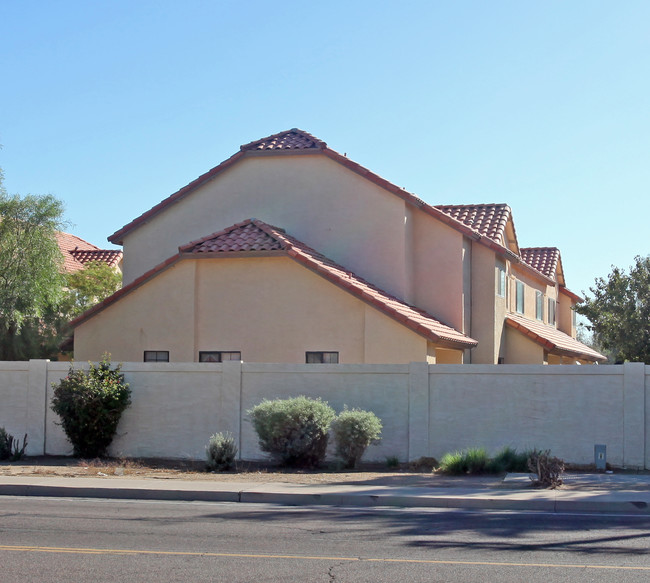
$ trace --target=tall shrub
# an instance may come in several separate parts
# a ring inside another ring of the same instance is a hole
[[[89,371],[76,370],[71,366],[67,376],[58,383],[53,384],[54,393],[51,408],[61,419],[61,425],[66,435],[73,446],[75,457],[95,458],[103,456],[114,438],[122,413],[131,403],[130,397],[131,391],[121,372],[121,364],[111,368],[110,357],[106,354],[99,364],[90,363]]]
[[[346,406],[333,423],[333,432],[336,443],[336,453],[343,461],[347,468],[355,468],[368,446],[379,439],[382,428],[381,420],[372,412],[358,409],[349,409]]]
[[[324,461],[328,440],[328,434],[331,424],[335,417],[335,412],[328,404],[320,399],[311,399],[304,396],[287,399],[265,400],[247,412],[258,436],[260,448],[271,455],[271,458],[286,466],[301,467],[316,467]]]

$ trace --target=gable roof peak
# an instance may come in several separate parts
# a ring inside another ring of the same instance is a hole
[[[510,207],[505,203],[485,203],[477,204],[436,205],[435,208],[482,235],[500,244],[504,241],[506,228],[508,221],[512,219],[512,212]]]
[[[240,151],[267,151],[290,150],[320,150],[327,147],[326,143],[307,132],[293,127],[292,129],[277,133],[267,137],[259,139],[244,145],[240,146]]]
[[[557,247],[529,247],[520,249],[521,257],[524,262],[546,276],[554,280],[556,279],[556,272],[559,266],[559,262],[561,261],[560,252]]]

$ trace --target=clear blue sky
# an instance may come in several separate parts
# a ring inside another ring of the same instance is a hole
[[[432,204],[506,202],[512,207],[520,246],[559,246],[570,289],[581,294],[614,264],[627,268],[636,254],[647,255],[650,208],[650,1],[556,1],[328,1],[130,1],[0,0],[0,161],[9,193],[53,194],[65,202],[69,231],[106,248],[108,235],[235,152],[244,143],[296,126],[310,132],[352,159]]]

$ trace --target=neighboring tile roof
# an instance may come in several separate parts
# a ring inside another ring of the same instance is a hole
[[[505,239],[505,231],[507,223],[511,216],[511,208],[506,204],[500,204],[493,203],[489,204],[461,205],[436,205],[435,207],[444,213],[457,220],[477,232],[481,235],[489,238],[497,243],[502,244]]]
[[[403,302],[371,284],[279,229],[256,219],[250,219],[179,248],[179,252],[188,254],[211,253],[219,254],[236,253],[248,253],[280,250],[312,270],[420,334],[435,342],[467,347],[475,346],[477,342],[458,331],[442,323],[425,312]]]
[[[520,252],[523,261],[538,271],[555,280],[555,275],[560,257],[560,253],[558,249],[554,247],[537,247],[533,248],[521,248]]]
[[[56,236],[58,245],[64,258],[64,272],[71,273],[77,271],[83,268],[84,264],[90,261],[103,261],[114,267],[118,266],[123,254],[121,250],[103,250],[96,246],[74,235],[63,232],[57,232]]]
[[[256,256],[260,254],[287,255],[319,275],[394,319],[400,323],[437,344],[458,349],[470,348],[476,345],[477,341],[446,325],[425,312],[407,304],[376,287],[279,229],[256,219],[249,219],[179,248],[179,253],[143,275],[73,321],[71,326],[77,326],[121,297],[129,293],[184,257],[211,254],[215,256]]]
[[[321,149],[327,146],[327,144],[305,131],[294,128],[293,129],[275,134],[271,136],[240,146],[240,151],[267,150],[293,150],[316,149]]]
[[[539,321],[526,318],[519,314],[512,313],[506,316],[506,323],[512,327],[523,333],[534,341],[543,346],[550,352],[556,354],[582,358],[583,359],[593,361],[606,361],[606,357],[568,335],[551,326]]]
[[[108,250],[104,249],[90,250],[81,250],[77,249],[69,252],[79,263],[84,265],[89,262],[98,261],[106,263],[112,267],[117,267],[122,258],[123,254],[121,250]]]

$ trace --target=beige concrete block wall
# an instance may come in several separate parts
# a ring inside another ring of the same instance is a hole
[[[491,454],[503,446],[547,448],[570,463],[593,463],[593,445],[606,444],[608,461],[615,466],[650,468],[649,407],[650,367],[637,363],[615,366],[584,367],[580,366],[550,367],[539,365],[428,365],[422,362],[402,365],[300,365],[227,362],[222,364],[175,364],[125,363],[122,370],[131,385],[133,404],[125,413],[110,453],[128,457],[166,457],[203,459],[205,446],[212,432],[229,431],[236,437],[243,459],[263,459],[246,412],[262,400],[303,395],[326,399],[338,413],[346,405],[374,411],[384,423],[382,444],[369,448],[365,460],[382,461],[393,455],[404,461],[426,455],[439,457],[447,452],[474,446],[486,447]],[[16,436],[29,433],[29,454],[69,455],[72,450],[49,407],[52,394],[50,385],[67,374],[68,364],[33,361],[26,363],[0,363],[0,424]]]
[[[0,362],[0,427],[4,427],[7,432],[16,437],[22,439],[25,433],[29,433],[33,428],[43,430],[43,423],[30,423],[28,415],[34,408],[37,412],[41,407],[41,400],[44,404],[42,391],[40,401],[34,391],[30,391],[30,362]],[[27,454],[32,455],[41,454],[38,437],[28,445]]]
[[[643,462],[638,456],[643,454],[644,447],[639,441],[645,435],[640,426],[640,415],[636,414],[634,420],[625,418],[644,396],[642,381],[636,377],[629,379],[629,395],[625,397],[623,367],[548,367],[541,365],[503,366],[473,366],[460,368],[445,366],[430,367],[430,454],[438,457],[449,451],[471,447],[485,447],[491,455],[504,446],[516,447],[520,450],[533,447],[551,450],[553,454],[571,462],[583,464],[593,463],[594,444],[607,444],[608,462],[617,465],[642,466]],[[635,368],[633,375],[640,374]]]
[[[369,447],[364,459],[384,462],[387,456],[396,456],[400,459],[407,459],[409,438],[409,365],[306,365],[252,364],[244,363],[242,367],[242,449],[241,454],[244,459],[257,459],[265,457],[259,449],[256,435],[246,413],[263,399],[288,398],[303,395],[313,398],[320,397],[331,405],[338,414],[345,405],[373,411],[380,417],[384,426],[381,444]]]

